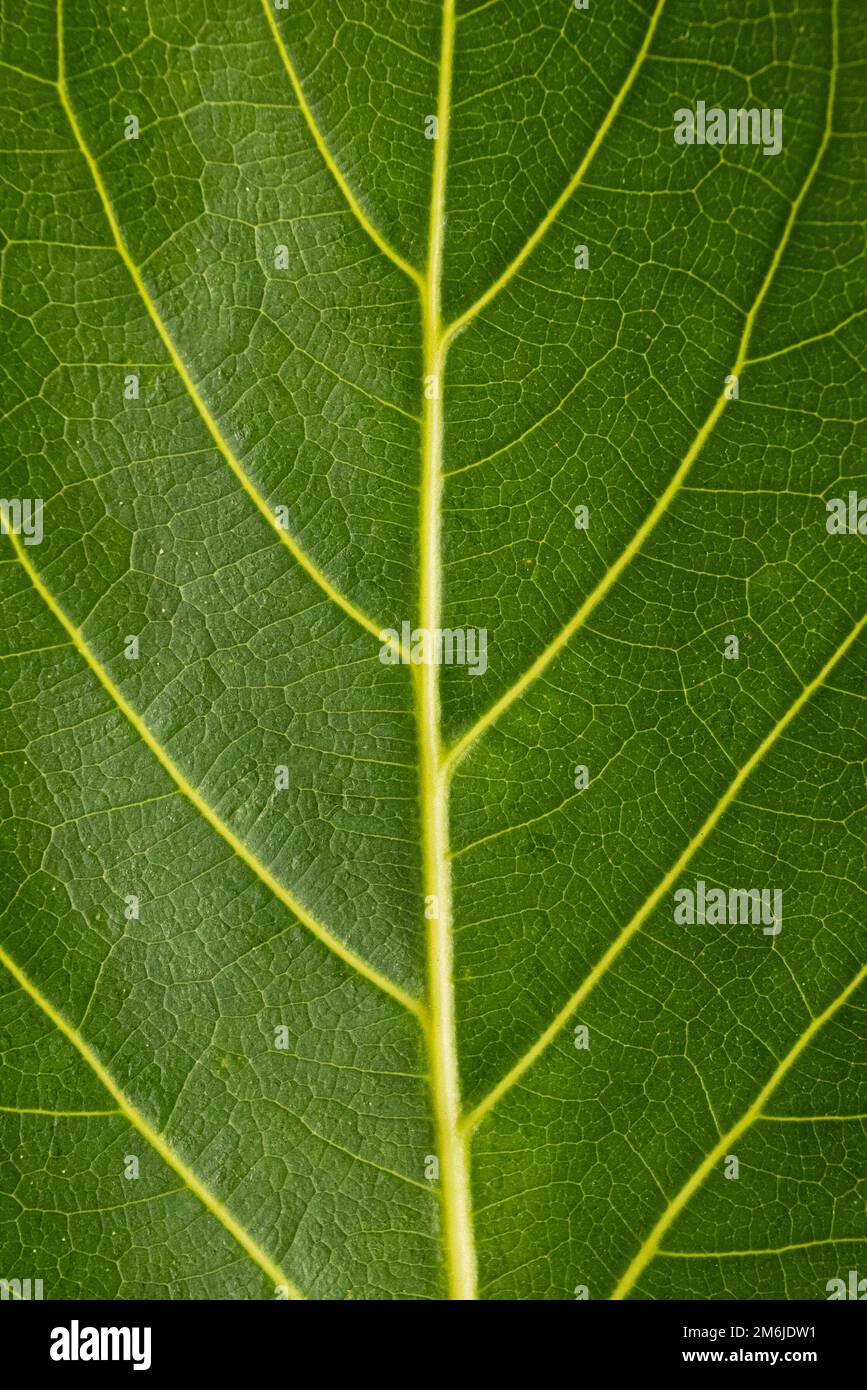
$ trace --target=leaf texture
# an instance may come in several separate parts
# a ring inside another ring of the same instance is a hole
[[[864,400],[865,29],[858,0],[637,0],[579,10],[566,0],[311,0],[129,4],[30,0],[0,9],[5,136],[0,197],[4,536],[0,545],[2,781],[0,796],[0,1278],[42,1278],[46,1298],[565,1299],[818,1299],[865,1256],[865,735]],[[697,105],[782,111],[782,144],[677,144],[674,113]],[[676,920],[678,892],[778,892],[779,922]],[[487,633],[486,667],[411,660],[412,630]],[[13,499],[41,499],[43,536],[13,523]],[[835,498],[856,524],[830,530]]]

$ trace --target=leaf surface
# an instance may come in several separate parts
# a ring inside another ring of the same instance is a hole
[[[62,0],[4,8],[0,33],[6,139],[1,165],[4,499],[42,499],[43,538],[9,523],[0,550],[2,728],[0,992],[0,1275],[43,1279],[46,1297],[387,1299],[818,1298],[863,1257],[865,1189],[865,567],[856,501],[864,495],[864,24],[856,0],[799,0],[780,13],[761,0],[642,0],[579,11],[564,0],[422,0],[386,7],[361,0],[127,5]],[[696,106],[782,110],[783,147],[674,143],[674,112]],[[779,932],[754,921],[677,921],[675,894],[698,885],[781,894]],[[411,661],[403,626],[487,633],[487,668]],[[827,503],[853,496],[855,528],[832,534]]]

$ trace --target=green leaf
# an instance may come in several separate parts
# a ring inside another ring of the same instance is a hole
[[[0,37],[7,128],[2,172],[3,482],[0,1014],[0,1279],[42,1279],[45,1298],[828,1298],[829,1280],[865,1272],[865,663],[864,469],[863,10],[856,0],[589,3],[426,0],[386,7],[363,0],[125,5],[4,6]],[[677,112],[781,111],[781,143],[677,143]],[[416,636],[446,629],[457,661],[412,660]]]

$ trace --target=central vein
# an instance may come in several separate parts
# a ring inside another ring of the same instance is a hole
[[[427,1033],[442,1208],[443,1236],[450,1298],[465,1300],[476,1298],[476,1271],[466,1140],[460,1129],[461,1105],[456,1043],[453,962],[451,879],[448,846],[449,835],[448,782],[441,737],[439,670],[428,641],[428,660],[412,669],[416,688],[426,923],[429,1019]],[[422,473],[421,477],[419,625],[430,634],[439,627],[441,607],[441,518],[444,374],[446,343],[441,320],[441,286],[445,214],[446,170],[455,21],[454,0],[444,0],[436,135],[434,150],[427,265],[422,287],[423,367]]]

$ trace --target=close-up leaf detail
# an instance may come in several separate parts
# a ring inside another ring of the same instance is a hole
[[[866,1267],[867,568],[865,201],[867,24],[857,0],[233,0],[10,0],[0,5],[3,492],[0,547],[0,1280],[39,1278],[46,1299],[569,1300],[827,1299],[829,1282]]]

